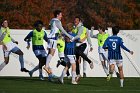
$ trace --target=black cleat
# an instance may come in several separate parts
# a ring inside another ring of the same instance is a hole
[[[86,77],[86,73],[83,73],[83,77]]]
[[[21,68],[21,72],[28,72],[30,71],[25,68]]]

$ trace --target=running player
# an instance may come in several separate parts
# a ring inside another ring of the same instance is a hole
[[[25,67],[24,69],[24,65],[23,52],[17,47],[16,43],[17,44],[19,43],[13,39],[10,34],[10,30],[8,26],[8,22],[6,19],[2,20],[1,26],[2,24],[2,26],[0,30],[1,35],[3,35],[3,37],[1,41],[2,41],[2,42],[6,47],[3,49],[4,53],[4,57],[5,61],[0,65],[0,72],[9,62],[9,56],[11,52],[16,54],[19,55],[19,60],[21,68],[20,70],[23,72],[28,72],[28,71]]]
[[[118,34],[120,30],[118,26],[114,26],[113,28],[112,26],[112,31],[113,35],[107,38],[103,46],[104,49],[108,49],[108,53],[109,65],[110,70],[108,78],[109,81],[110,79],[111,78],[114,71],[115,65],[119,66],[118,67],[118,68],[120,75],[120,87],[123,87],[124,76],[123,71],[123,59],[121,53],[121,48],[122,48],[131,54],[133,54],[133,51],[131,51],[128,49],[123,45],[123,41],[122,38],[118,37],[117,34]]]

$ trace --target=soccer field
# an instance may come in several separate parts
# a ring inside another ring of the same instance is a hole
[[[48,81],[47,79],[43,81],[41,81],[37,78],[21,77],[0,77],[0,93],[140,93],[140,78],[125,78],[124,85],[124,87],[122,88],[119,87],[119,79],[117,78],[111,78],[111,80],[107,82],[105,78],[82,78],[78,85],[72,85],[68,79],[66,77],[65,80],[65,84],[60,84],[57,82],[53,82],[53,83]]]

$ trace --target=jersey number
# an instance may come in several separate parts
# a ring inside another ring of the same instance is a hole
[[[114,51],[116,48],[116,42],[113,42],[112,45]]]

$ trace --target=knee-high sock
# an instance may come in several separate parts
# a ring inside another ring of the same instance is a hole
[[[75,81],[76,76],[76,72],[74,71],[72,71],[71,75],[72,73],[72,81]]]
[[[66,70],[64,69],[62,72],[61,76],[60,77],[62,80],[66,74]]]
[[[6,63],[4,61],[0,66],[0,72],[6,65]]]
[[[39,76],[42,75],[42,69],[40,67],[39,72]]]
[[[107,76],[109,73],[109,71],[106,66],[103,66],[104,71],[106,74]]]
[[[39,65],[38,65],[34,67],[30,72],[34,73],[36,71],[39,69]]]
[[[52,58],[52,56],[53,55],[49,54],[46,59],[46,66],[48,67],[50,62]]]
[[[21,67],[22,68],[24,68],[24,62],[23,55],[19,55],[19,59]]]
[[[123,85],[124,79],[120,79],[120,86],[123,87]]]

